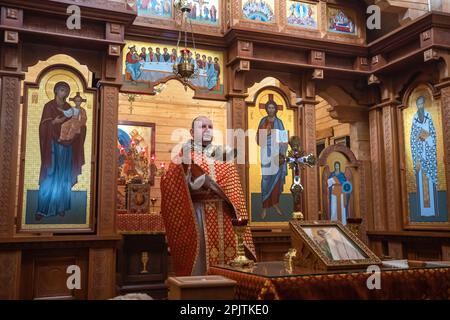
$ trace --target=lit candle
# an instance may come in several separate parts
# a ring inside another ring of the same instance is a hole
[[[152,155],[151,158],[152,161],[156,160],[155,159],[155,155]]]

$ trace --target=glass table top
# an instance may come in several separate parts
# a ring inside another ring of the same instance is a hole
[[[258,262],[252,267],[241,268],[237,267],[232,267],[228,265],[217,265],[213,267],[242,273],[270,278],[307,276],[320,275],[337,274],[366,273],[367,269],[315,270],[308,268],[295,267],[291,270],[286,269],[284,261],[271,261],[269,262]],[[394,271],[405,270],[422,269],[445,268],[450,268],[450,261],[419,261],[397,260],[385,260],[380,267],[381,271]]]

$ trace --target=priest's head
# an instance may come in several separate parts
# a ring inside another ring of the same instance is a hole
[[[192,126],[190,132],[193,139],[196,144],[200,144],[205,147],[211,144],[213,140],[213,123],[208,117],[204,116],[197,116],[192,122]]]

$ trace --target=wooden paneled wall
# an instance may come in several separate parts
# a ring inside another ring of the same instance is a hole
[[[333,139],[339,137],[346,136],[350,136],[350,124],[345,123],[341,123],[337,120],[332,118],[329,113],[328,108],[330,108],[330,104],[325,100],[318,96],[317,95],[316,100],[320,102],[316,106],[316,136],[318,140],[326,139],[326,146],[330,145],[334,143]]]
[[[174,80],[167,83],[167,87],[158,94],[153,96],[149,95],[140,95],[136,97],[131,113],[127,94],[120,94],[119,107],[119,120],[155,123],[156,141],[156,159],[155,163],[158,169],[163,161],[167,168],[170,163],[172,149],[178,144],[185,141],[189,136],[184,139],[178,140],[182,137],[176,133],[191,129],[192,120],[200,115],[208,116],[213,122],[214,128],[218,134],[221,133],[226,141],[227,115],[227,102],[223,101],[216,101],[192,99],[194,92],[189,89],[185,91],[183,85],[178,81]],[[151,189],[151,197],[158,198],[155,207],[155,212],[160,212],[160,187],[159,189],[160,178],[155,178],[155,184]],[[215,144],[221,144],[220,137],[216,135]],[[177,136],[175,140],[172,138]]]

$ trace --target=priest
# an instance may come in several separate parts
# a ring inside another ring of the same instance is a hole
[[[161,210],[166,230],[167,238],[172,258],[174,270],[177,276],[204,275],[210,266],[227,263],[234,259],[237,253],[237,239],[232,226],[232,219],[248,219],[244,195],[235,164],[224,160],[231,158],[224,153],[222,148],[212,145],[213,137],[213,125],[211,120],[203,115],[193,120],[191,131],[192,139],[184,144],[178,156],[174,158],[168,170],[161,179],[162,206]],[[244,244],[247,256],[252,259],[257,260],[249,228],[244,237]]]

